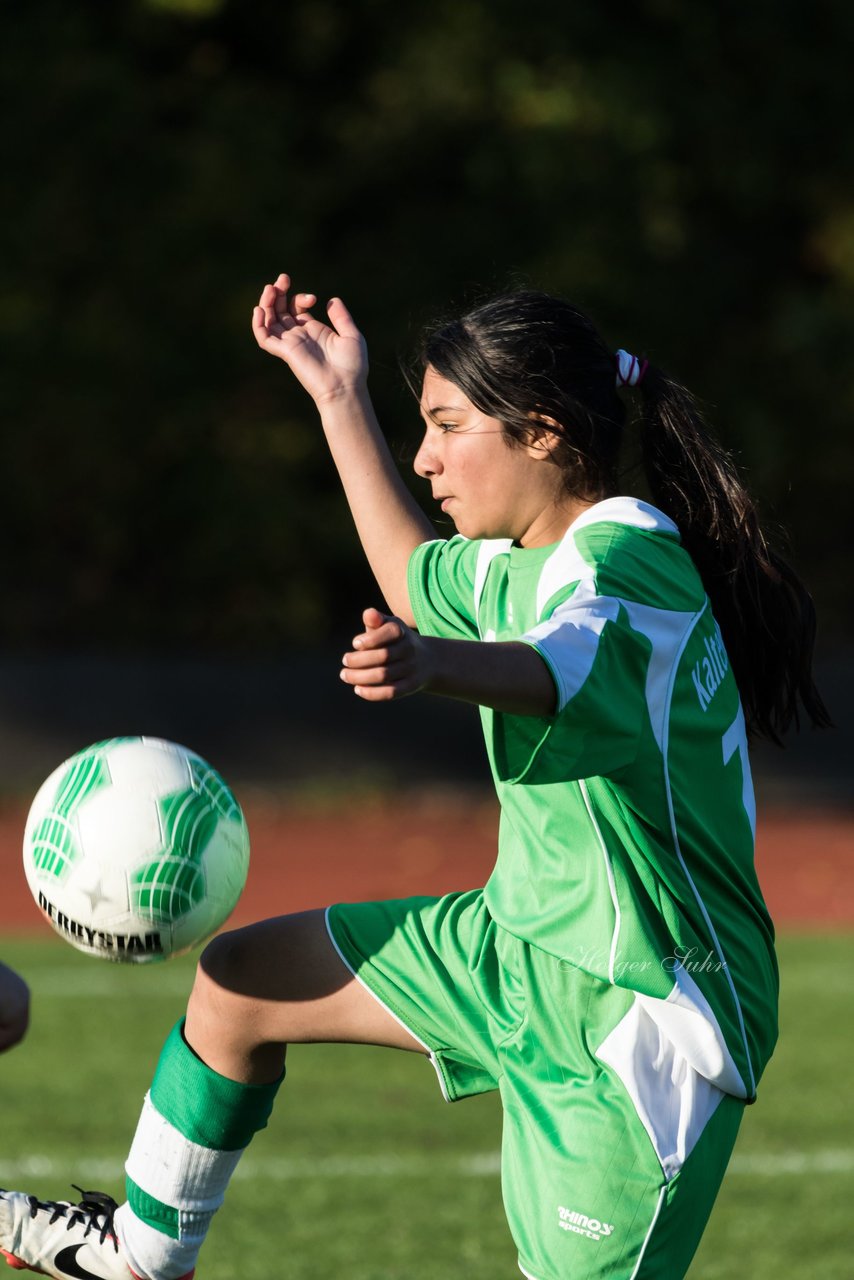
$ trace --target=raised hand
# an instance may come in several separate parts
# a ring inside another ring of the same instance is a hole
[[[367,377],[368,363],[366,343],[342,301],[336,297],[327,304],[328,324],[311,314],[318,298],[312,293],[290,293],[291,278],[282,272],[274,283],[266,285],[253,312],[252,329],[258,345],[270,354],[283,360],[318,405],[337,398],[363,386]]]

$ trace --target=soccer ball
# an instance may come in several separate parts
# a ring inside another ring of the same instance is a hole
[[[224,780],[198,755],[171,742],[149,737],[127,737],[100,742],[72,756],[49,776],[34,798],[26,824],[24,840],[24,869],[31,892],[50,925],[73,946],[91,955],[119,962],[143,963],[178,955],[201,943],[221,926],[239,899],[248,872],[249,838],[242,811]]]

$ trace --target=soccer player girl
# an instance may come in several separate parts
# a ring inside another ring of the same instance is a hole
[[[271,1110],[290,1042],[367,1042],[426,1054],[449,1101],[498,1088],[504,1108],[502,1190],[522,1272],[535,1280],[678,1280],[688,1268],[776,1035],[777,974],[771,924],[754,871],[754,804],[747,748],[750,733],[778,739],[803,709],[819,725],[828,717],[810,676],[814,621],[809,596],[789,567],[770,549],[729,456],[707,431],[690,395],[658,368],[607,345],[587,317],[565,301],[533,291],[500,296],[431,334],[424,345],[419,393],[424,435],[413,465],[457,534],[439,539],[397,472],[368,399],[366,343],[342,300],[333,298],[321,319],[314,294],[297,293],[285,274],[264,289],[252,323],[259,348],[283,362],[313,399],[385,607],[367,608],[339,675],[363,701],[385,701],[422,691],[477,703],[502,812],[496,866],[484,889],[428,899],[349,904],[261,922],[217,937],[202,955],[186,1016],[166,1041],[127,1161],[127,1202],[120,1207],[91,1193],[76,1207],[9,1192],[0,1197],[0,1245],[15,1261],[57,1276],[166,1280],[188,1275],[238,1159]],[[617,461],[626,421],[639,438],[651,502],[622,494]]]

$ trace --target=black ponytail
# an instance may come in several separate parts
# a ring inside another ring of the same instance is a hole
[[[769,546],[759,524],[755,506],[741,482],[732,459],[707,430],[693,397],[659,370],[647,365],[638,389],[643,462],[653,502],[677,524],[684,544],[697,566],[721,630],[741,695],[748,731],[779,743],[788,727],[799,724],[799,702],[815,727],[830,725],[829,715],[811,677],[816,618],[811,598],[794,571]],[[522,290],[494,298],[426,334],[419,357],[420,373],[427,365],[458,386],[478,409],[502,422],[509,444],[530,440],[533,415],[549,421],[560,441],[552,454],[562,473],[566,491],[579,498],[597,500],[617,493],[618,464],[626,407],[616,388],[616,358],[587,315],[566,301],[538,291]],[[413,371],[408,379],[416,395],[421,394]]]
[[[816,623],[812,598],[795,572],[769,545],[761,527],[754,502],[740,480],[733,459],[707,429],[698,406],[691,394],[660,370],[648,366],[640,386],[640,431],[643,464],[653,502],[673,519],[699,571],[721,630],[741,695],[748,731],[778,743],[790,725],[799,726],[799,701],[814,727],[828,727],[832,721],[811,677]]]

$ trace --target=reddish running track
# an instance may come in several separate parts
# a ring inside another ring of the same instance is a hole
[[[249,882],[231,923],[238,923],[341,901],[440,893],[483,885],[494,859],[497,813],[494,803],[455,797],[419,796],[329,812],[277,802],[267,797],[247,798],[244,805],[253,843]],[[798,811],[766,813],[758,830],[757,857],[760,878],[771,913],[779,927],[844,930],[854,928],[854,814]],[[4,889],[0,903],[0,926],[8,935],[47,928],[29,894],[20,864],[25,808],[14,806],[0,811],[0,867]]]

